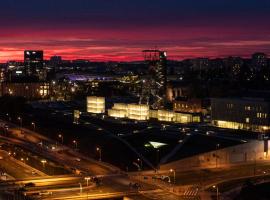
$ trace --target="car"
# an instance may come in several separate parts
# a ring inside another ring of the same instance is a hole
[[[206,135],[214,134],[216,132],[212,131],[208,131],[207,130]]]
[[[46,191],[43,191],[39,192],[40,197],[41,196],[48,195],[52,195],[52,192]]]
[[[79,158],[74,159],[78,162],[80,162],[82,160]]]

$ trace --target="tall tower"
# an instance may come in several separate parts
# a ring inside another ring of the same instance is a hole
[[[149,78],[146,80],[144,80],[143,94],[142,97],[143,98],[149,99],[149,102],[154,109],[158,109],[163,107],[165,98],[167,82],[167,56],[165,51],[155,50],[144,50],[143,52],[145,61],[147,64],[149,68]]]
[[[24,53],[24,60],[26,71],[26,75],[29,76],[38,76],[38,74],[43,67],[43,51],[39,50],[25,50]]]

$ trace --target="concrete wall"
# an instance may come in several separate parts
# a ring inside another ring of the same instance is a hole
[[[266,148],[266,152],[264,152],[265,148],[264,141],[253,141],[247,143],[210,152],[202,154],[188,158],[176,161],[166,164],[160,166],[160,170],[167,170],[171,169],[178,170],[187,170],[193,168],[212,168],[224,166],[228,166],[236,164],[239,164],[247,162],[253,162],[263,160],[270,160],[270,156],[269,155],[270,151]],[[267,145],[266,146],[270,144],[269,141],[266,141]]]

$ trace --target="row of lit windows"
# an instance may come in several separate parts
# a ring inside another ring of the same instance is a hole
[[[257,113],[257,118],[262,118],[266,119],[267,118],[267,114],[265,113]]]
[[[256,111],[262,110],[262,107],[261,106],[257,107],[245,106],[245,111],[258,110]]]
[[[230,109],[231,109],[235,106],[232,104],[227,104],[227,108]]]

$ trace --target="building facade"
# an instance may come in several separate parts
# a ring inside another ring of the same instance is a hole
[[[231,98],[215,98],[211,100],[211,106],[212,124],[219,127],[223,128],[236,129],[241,129],[256,132],[260,132],[262,133],[269,132],[270,128],[270,120],[269,116],[270,112],[270,103],[268,100],[251,98],[239,98],[235,99]]]
[[[105,113],[105,97],[98,97],[94,96],[90,96],[88,97],[87,98],[87,112],[90,113],[98,114]]]
[[[40,82],[22,83],[5,82],[1,83],[1,96],[5,95],[16,96],[20,96],[30,100],[35,99],[45,99],[49,98],[51,93],[50,88],[50,84],[45,82]]]
[[[191,98],[193,99],[181,98],[183,99],[178,99],[173,102],[173,109],[175,112],[192,113],[202,113],[203,109],[202,108],[202,101],[201,99],[197,99]]]

